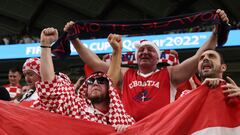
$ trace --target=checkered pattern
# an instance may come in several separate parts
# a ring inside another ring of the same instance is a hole
[[[2,86],[5,87],[9,93],[9,94],[12,100],[13,99],[14,99],[21,94],[21,86],[12,86],[9,84],[4,85]]]
[[[166,63],[172,66],[173,65],[175,65],[179,64],[179,60],[178,55],[174,54],[171,53],[170,50],[162,50],[164,51],[160,51],[160,56],[159,63]],[[129,52],[122,54],[122,64],[125,65],[133,64],[137,64],[137,62],[135,58],[135,53],[133,52]],[[106,57],[108,59],[105,59],[105,62],[110,62],[111,56],[111,54],[107,54],[109,55]]]
[[[97,110],[93,108],[91,101],[85,98],[85,93],[87,89],[87,83],[84,82],[80,89],[78,94],[74,94],[74,88],[67,76],[61,73],[60,72],[59,76],[55,76],[55,79],[51,82],[43,81],[45,82],[36,82],[36,88],[40,97],[37,102],[34,103],[33,107],[61,114],[80,119],[106,124],[110,123],[114,127],[119,124],[130,125],[134,123],[134,119],[125,113],[127,112],[123,108],[123,106],[119,96],[116,90],[112,86],[112,81],[109,82],[109,95],[110,99],[109,110],[107,114],[103,114]],[[106,75],[101,73],[97,73],[89,77],[102,76],[107,77]]]
[[[40,77],[40,59],[38,58],[30,58],[28,59],[27,59],[23,66],[23,70],[22,68],[23,72],[24,72],[28,70],[31,70],[38,74]]]
[[[170,50],[163,50],[165,51],[161,51],[160,56],[159,63],[166,63],[172,66],[175,65],[179,64],[179,60],[178,55],[174,54],[171,53]]]

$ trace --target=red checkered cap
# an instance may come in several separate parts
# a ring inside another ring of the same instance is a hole
[[[136,42],[135,41],[134,45],[136,49],[135,54],[135,58],[137,61],[137,55],[139,48],[143,47],[141,46],[147,46],[145,45],[151,46],[155,49],[159,57],[160,57],[160,50],[157,45],[153,42],[148,40],[141,40]]]
[[[40,59],[38,58],[30,58],[28,59],[27,59],[23,66],[22,71],[23,69],[23,73],[24,72],[28,70],[32,70],[33,71],[40,76]]]

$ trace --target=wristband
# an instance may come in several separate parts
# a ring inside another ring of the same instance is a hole
[[[51,48],[51,46],[39,46],[42,48]]]

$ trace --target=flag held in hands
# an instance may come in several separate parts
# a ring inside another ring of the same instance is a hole
[[[205,84],[194,91],[157,111],[131,126],[124,132],[121,134],[126,135],[134,135],[132,134],[141,135],[151,134],[168,135],[239,135],[240,131],[240,99],[230,99],[224,96],[220,87],[213,89],[209,89]],[[103,125],[98,123],[75,119],[48,112],[19,106],[13,104],[5,101],[0,101],[0,134],[15,135],[16,133],[20,134],[29,135],[35,134],[42,135],[48,134],[49,135],[61,134],[70,135],[80,134],[84,135],[93,134],[103,135],[112,134],[116,134],[113,128],[110,126]]]

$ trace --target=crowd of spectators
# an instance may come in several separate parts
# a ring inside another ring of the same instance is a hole
[[[21,36],[16,35],[12,35],[1,37],[0,38],[0,45],[5,45],[18,44],[22,44],[35,43],[39,43],[39,41],[40,41],[38,36],[34,36],[26,34]]]

